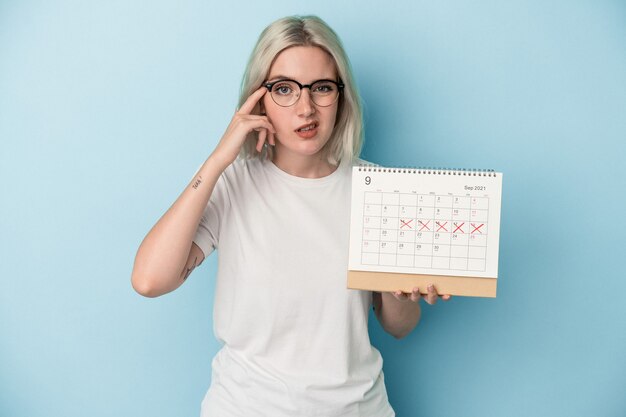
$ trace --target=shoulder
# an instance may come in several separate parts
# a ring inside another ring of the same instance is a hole
[[[225,169],[219,180],[225,189],[229,191],[232,195],[237,194],[246,194],[258,189],[263,190],[271,184],[270,178],[271,174],[265,161],[259,158],[238,158]]]
[[[361,158],[355,158],[348,161],[343,161],[340,163],[339,170],[343,171],[343,175],[351,177],[353,172],[354,168],[363,167],[377,167],[378,165]]]
[[[226,169],[222,175],[228,179],[243,178],[253,176],[255,173],[264,169],[262,160],[258,158],[241,158],[241,157],[232,162]]]

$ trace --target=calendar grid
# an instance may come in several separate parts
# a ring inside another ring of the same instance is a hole
[[[473,197],[457,195],[414,194],[367,191],[364,196],[361,259],[363,265],[408,267],[413,268],[430,268],[444,270],[485,271],[489,204],[488,197]]]

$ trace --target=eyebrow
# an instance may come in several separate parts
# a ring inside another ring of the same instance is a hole
[[[296,78],[289,76],[279,74],[272,77],[268,78],[267,82],[271,82],[283,79],[297,81]],[[313,82],[320,80],[333,80],[336,78],[334,77],[323,77],[325,78],[320,78],[316,80],[312,81]]]
[[[288,79],[292,80],[295,78],[288,76],[279,74],[272,77],[268,78],[268,82],[271,81],[273,81],[281,79]]]

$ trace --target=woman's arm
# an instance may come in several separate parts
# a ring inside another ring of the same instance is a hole
[[[236,158],[248,134],[254,130],[261,131],[257,145],[259,151],[266,139],[273,145],[275,130],[266,117],[250,114],[254,107],[268,89],[262,87],[250,96],[236,113],[217,147],[204,163],[198,172],[174,203],[146,235],[137,252],[131,278],[132,285],[137,292],[148,297],[156,297],[172,291],[182,284],[194,268],[202,262],[204,255],[199,247],[192,242],[202,215],[220,175]]]
[[[375,291],[373,294],[373,302],[375,314],[385,331],[398,339],[405,337],[414,329],[419,322],[421,315],[421,309],[418,301],[422,298],[419,288],[415,287],[410,294],[401,291],[380,293]],[[439,297],[436,290],[433,285],[429,285],[427,294],[423,297],[428,304],[434,304]],[[446,301],[450,299],[450,295],[445,295],[441,298]]]
[[[209,157],[175,202],[151,229],[142,242],[137,252],[131,278],[132,285],[137,292],[148,297],[156,297],[172,291],[180,286],[195,267],[201,263],[205,256],[196,246],[192,247],[192,241],[204,210],[207,204],[217,180],[223,171],[221,165]]]

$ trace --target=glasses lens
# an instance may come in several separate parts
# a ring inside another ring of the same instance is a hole
[[[311,87],[311,95],[312,99],[315,104],[323,107],[332,105],[336,101],[338,97],[339,91],[337,85],[332,82],[328,81],[320,81],[315,83]]]
[[[299,86],[295,83],[291,81],[280,81],[273,85],[271,93],[273,99],[278,105],[283,106],[290,106],[294,104],[297,100],[299,96],[300,92]]]

